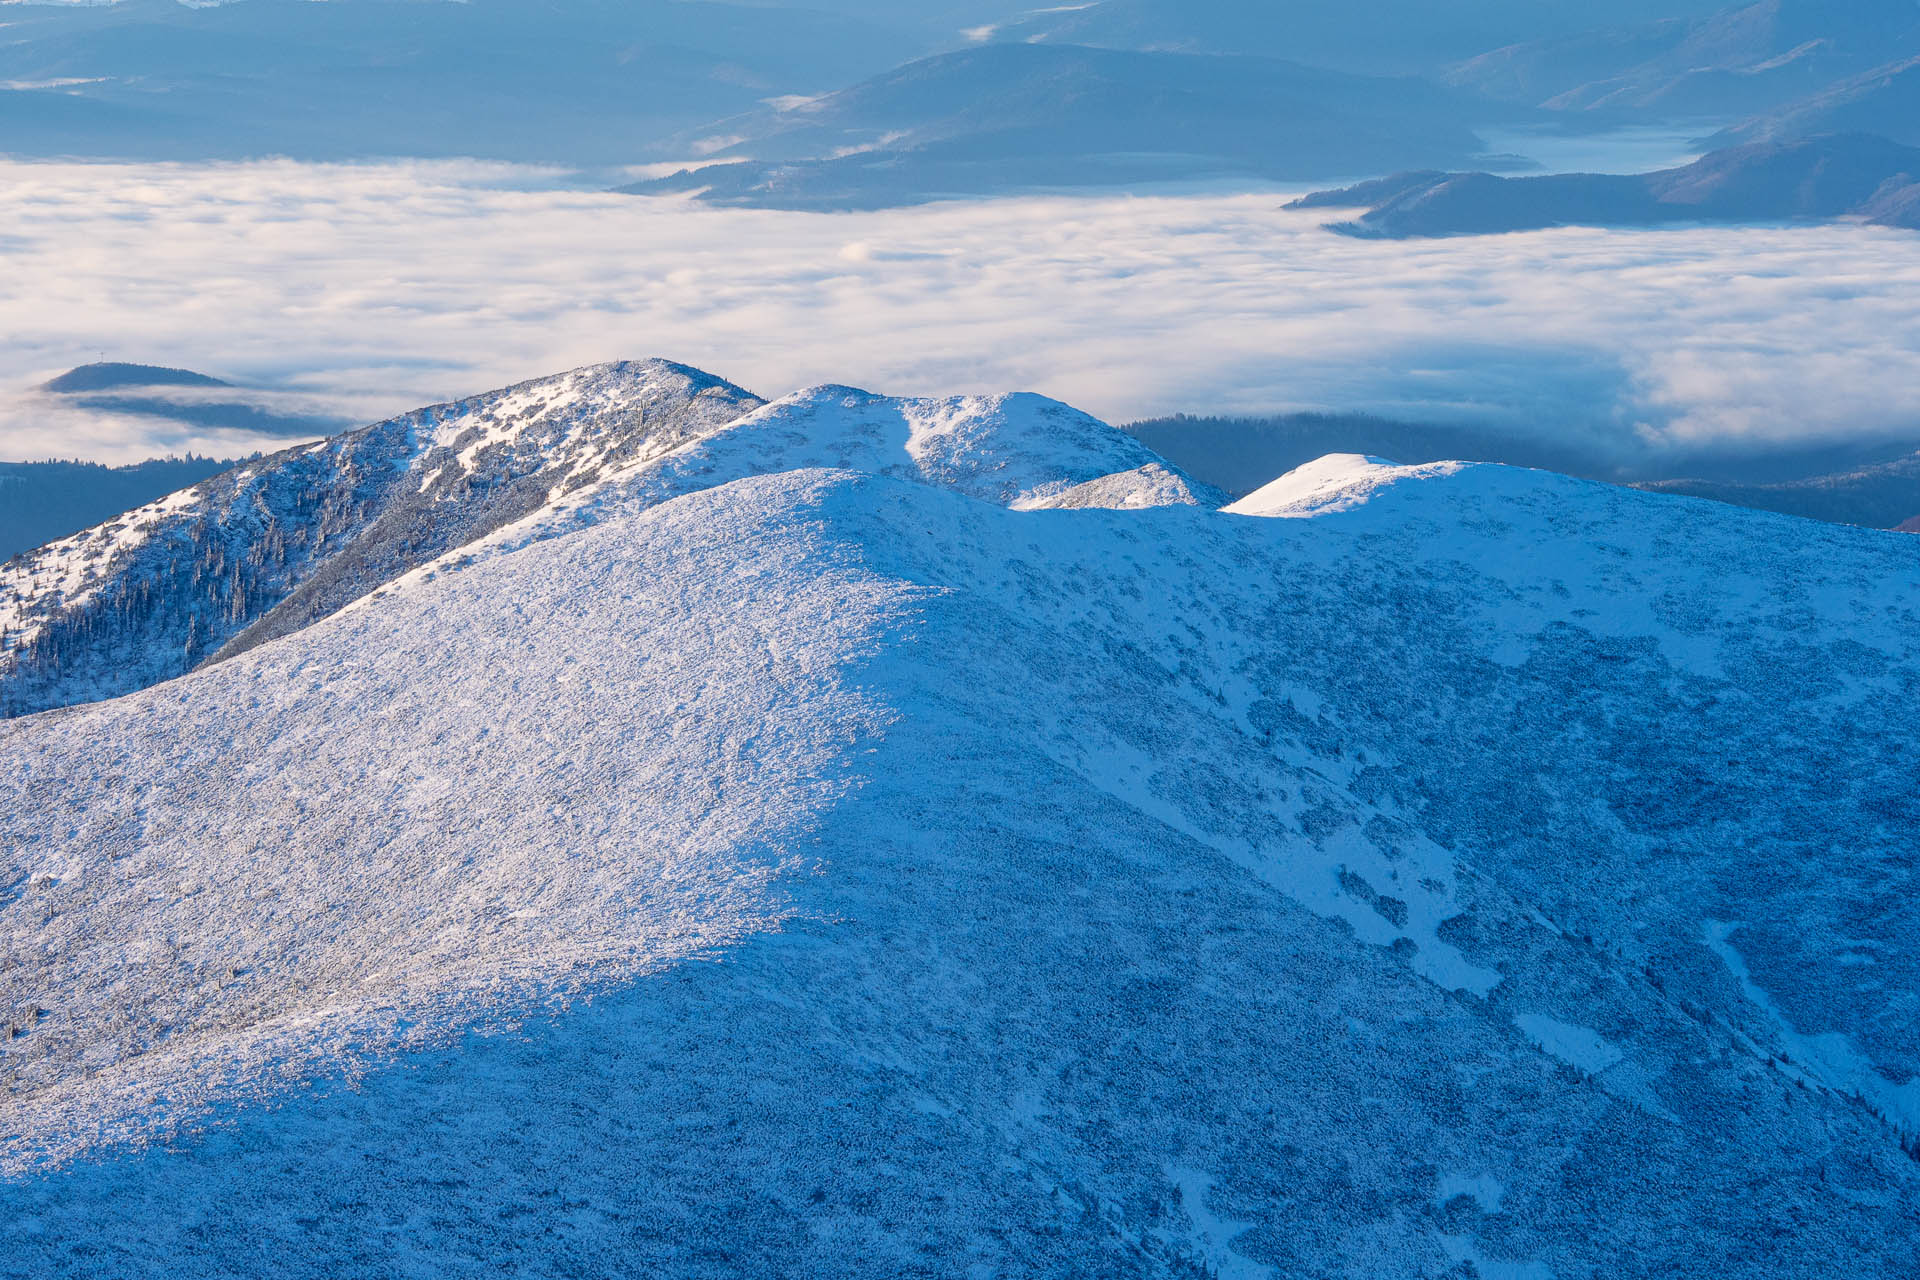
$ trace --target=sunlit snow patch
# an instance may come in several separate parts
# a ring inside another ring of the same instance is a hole
[[[1438,462],[1405,467],[1383,459],[1355,454],[1332,454],[1300,466],[1224,509],[1231,514],[1256,516],[1302,518],[1352,509],[1367,502],[1376,492],[1402,481],[1455,474],[1471,464],[1455,462]]]

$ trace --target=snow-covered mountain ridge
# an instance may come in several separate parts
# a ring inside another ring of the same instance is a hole
[[[1218,512],[1119,433],[1037,398],[903,402],[827,387],[770,404],[661,456],[628,463],[304,628],[156,689],[0,725],[0,995],[9,1011],[0,1206],[15,1228],[0,1273],[362,1274],[1282,1276],[1903,1276],[1919,1238],[1920,912],[1913,904],[1920,543],[1507,468],[1328,459]]]
[[[541,509],[396,581],[396,589],[468,567],[475,562],[619,516],[631,516],[676,497],[751,476],[812,468],[850,469],[931,484],[1015,509],[1186,505],[1220,508],[1225,495],[1190,481],[1129,435],[1055,400],[1032,394],[900,399],[831,384],[795,392],[667,455],[642,460],[594,484],[556,498]]]
[[[725,480],[810,466],[839,466],[909,476],[1008,504],[1190,502],[1219,506],[1223,497],[1186,481],[1133,439],[1063,404],[1035,395],[897,400],[846,387],[814,387],[770,405],[708,374],[658,360],[593,367],[418,412],[251,465],[0,566],[0,713],[19,714],[129,692],[306,626],[417,569],[427,575],[598,520],[612,508],[630,512]],[[1135,479],[1066,497],[1074,486],[1136,470]]]
[[[130,692],[298,628],[440,553],[470,541],[637,457],[654,456],[731,421],[763,402],[737,387],[685,366],[656,360],[596,366],[419,411],[261,460],[0,565],[0,715],[13,715]]]

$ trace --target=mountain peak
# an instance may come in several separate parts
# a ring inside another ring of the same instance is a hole
[[[133,363],[102,361],[79,366],[42,384],[41,390],[63,394],[82,393],[137,388],[174,386],[181,387],[230,387],[231,383],[211,376],[184,369]]]

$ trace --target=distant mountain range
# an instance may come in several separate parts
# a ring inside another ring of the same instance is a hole
[[[1332,224],[1333,229],[1353,235],[1393,238],[1501,233],[1565,225],[1644,226],[1678,223],[1852,219],[1882,226],[1920,229],[1920,150],[1868,135],[1840,135],[1745,145],[1716,152],[1684,167],[1636,175],[1571,174],[1508,178],[1485,173],[1409,173],[1333,191],[1317,192],[1292,203],[1293,208],[1373,206],[1357,220]]]
[[[927,51],[935,39],[904,9],[887,21],[802,7],[640,0],[329,0],[247,0],[193,7],[167,0],[124,0],[112,5],[6,5],[6,41],[0,44],[0,112],[9,153],[180,160],[285,155],[312,160],[375,156],[476,156],[541,164],[612,165],[628,164],[673,133],[783,94],[826,92]]]
[[[1481,141],[1492,128],[1602,132],[1629,123],[1695,128],[1724,145],[1861,131],[1920,146],[1920,8],[1910,0],[1771,0],[1719,9],[1708,0],[1633,0],[1604,12],[1518,0],[1254,3],[1249,0],[1111,0],[1022,11],[1008,3],[892,7],[848,0],[825,12],[799,4],[599,0],[332,0],[247,0],[193,7],[166,0],[96,5],[10,5],[0,59],[0,109],[10,154],[192,160],[248,157],[470,156],[570,166],[599,177],[633,164],[689,161],[686,172],[631,188],[649,194],[697,192],[706,202],[814,209],[870,208],[942,197],[1207,180],[1334,182],[1410,169],[1507,168]]]
[[[1839,132],[1870,132],[1920,146],[1920,98],[1914,69],[1920,65],[1920,7],[1911,0],[1770,0],[1726,5],[1696,0],[1652,0],[1597,9],[1497,0],[1442,5],[1403,0],[1275,5],[1229,0],[1106,0],[1042,10],[992,30],[994,40],[1039,40],[1122,49],[1263,55],[1352,70],[1419,73],[1486,98],[1546,108],[1569,130],[1601,130],[1633,120],[1692,124],[1706,133],[1726,126],[1720,145]]]
[[[1485,150],[1474,128],[1497,120],[1531,118],[1529,113],[1482,102],[1422,81],[1354,75],[1265,58],[1124,51],[1039,44],[990,44],[918,61],[843,91],[717,123],[711,139],[688,137],[687,146],[711,152],[714,163],[624,189],[641,195],[694,191],[711,203],[800,208],[874,208],[946,196],[1223,177],[1293,180],[1394,168],[1420,157],[1475,157]]]
[[[1601,17],[1620,24],[1711,13],[1724,0],[1616,0],[1603,11],[1527,0],[1458,0],[1440,5],[1427,0],[1349,0],[1345,3],[1247,0],[1096,0],[1092,3],[1039,7],[1019,19],[994,26],[991,38],[1015,42],[1040,41],[1116,48],[1260,55],[1370,72],[1434,73],[1449,61],[1513,43],[1574,35]]]
[[[1652,1276],[1682,1280],[1909,1280],[1920,1230],[1920,902],[1914,879],[1920,541],[1504,467],[1323,457],[1225,508],[1133,437],[1039,395],[899,399],[824,385],[765,402],[696,369],[649,361],[547,377],[264,460],[6,569],[12,633],[74,665],[7,686],[61,709],[0,724],[0,1271],[25,1277],[462,1275],[1200,1280]],[[298,598],[276,639],[234,641]]]
[[[1911,0],[1760,0],[1693,17],[1673,6],[1657,21],[1636,25],[1607,9],[1612,24],[1542,40],[1508,44],[1462,63],[1446,75],[1448,83],[1499,97],[1569,112],[1653,113],[1673,118],[1742,116],[1777,109],[1893,61],[1920,55],[1920,7]],[[1813,132],[1848,127],[1890,133],[1893,115],[1816,127]]]
[[[979,31],[984,46],[920,60],[841,92],[778,104],[691,131],[674,150],[704,153],[712,162],[626,188],[642,194],[695,193],[706,202],[800,208],[868,208],[942,197],[1220,177],[1300,182],[1337,171],[1360,176],[1416,167],[1453,183],[1448,200],[1477,201],[1440,156],[1484,156],[1483,132],[1493,128],[1602,130],[1634,122],[1694,126],[1724,147],[1845,137],[1859,155],[1822,154],[1820,163],[1853,166],[1892,163],[1863,151],[1868,133],[1905,146],[1920,142],[1920,7],[1911,0],[1868,0],[1840,7],[1810,0],[1769,0],[1709,12],[1707,5],[1647,5],[1642,23],[1581,32],[1576,11],[1490,1],[1465,8],[1383,0],[1341,7],[1110,0],[1037,13]],[[1644,224],[1666,220],[1669,203],[1714,219],[1850,215],[1905,226],[1916,216],[1912,191],[1870,188],[1839,204],[1831,191],[1726,191],[1730,175],[1696,172],[1681,182],[1716,190],[1640,190],[1617,181],[1530,188],[1529,200],[1598,210],[1581,216]],[[1546,38],[1502,46],[1443,71],[1430,26],[1465,41],[1531,30]],[[1356,75],[1390,68],[1423,71],[1458,91],[1444,94],[1433,81]],[[1361,28],[1407,37],[1362,39]],[[1394,157],[1434,157],[1409,166]]]
[[[1920,146],[1920,53],[1841,81],[1812,95],[1730,129],[1720,136],[1727,141],[1747,141],[1784,138],[1840,131],[1865,131],[1877,133],[1911,146]]]

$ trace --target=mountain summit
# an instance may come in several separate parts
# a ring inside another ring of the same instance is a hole
[[[87,393],[158,386],[211,387],[227,387],[232,385],[221,379],[184,369],[122,362],[102,361],[76,367],[42,384],[41,390],[64,394]]]

